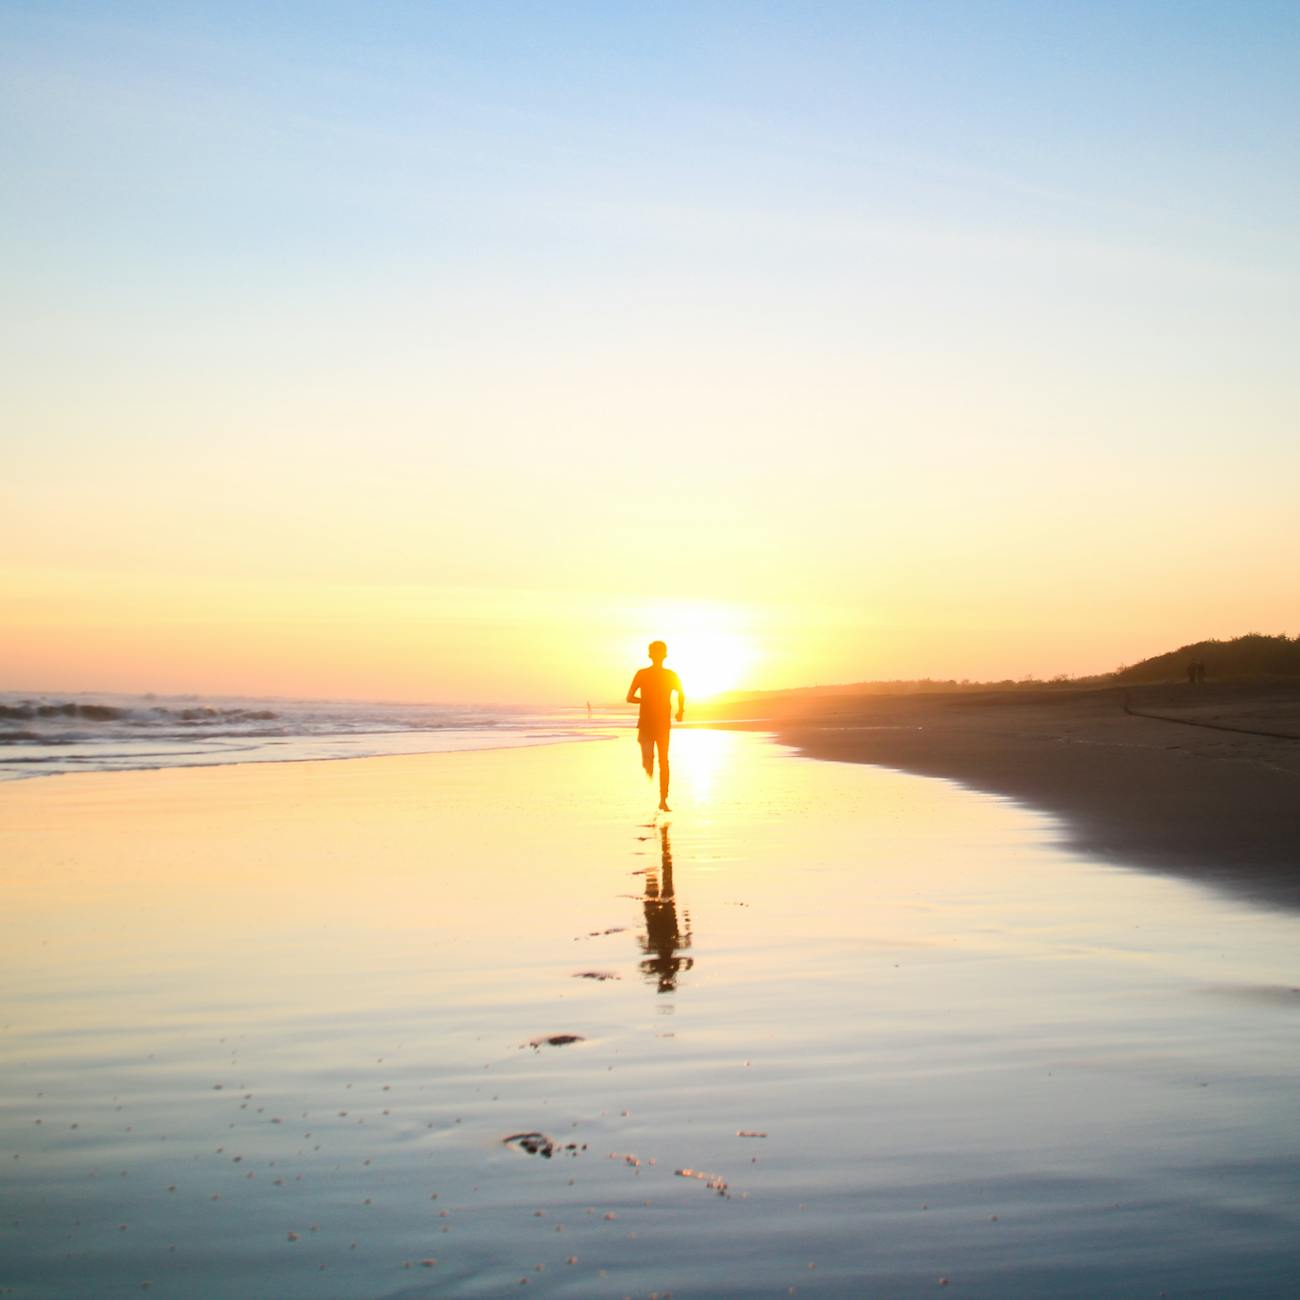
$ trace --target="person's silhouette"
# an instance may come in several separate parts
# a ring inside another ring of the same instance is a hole
[[[643,766],[647,776],[653,776],[655,755],[658,749],[659,766],[660,810],[669,811],[667,800],[670,772],[668,755],[672,713],[672,694],[675,690],[678,696],[677,722],[683,719],[685,703],[684,691],[677,673],[662,666],[667,654],[666,643],[654,640],[648,647],[648,655],[652,662],[650,667],[640,669],[634,676],[627,694],[627,702],[639,704],[638,737],[642,753]]]

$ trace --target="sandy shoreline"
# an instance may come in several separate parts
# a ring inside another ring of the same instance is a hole
[[[148,1294],[196,1300],[408,1300],[443,1295],[622,1296],[934,1296],[941,1277],[971,1300],[1171,1294],[1273,1300],[1296,1272],[1293,1028],[1300,916],[1232,902],[1151,872],[1122,871],[1055,848],[1057,823],[951,783],[854,763],[800,762],[758,736],[701,727],[674,738],[673,817],[658,818],[632,743],[71,776],[1,789],[3,1005],[0,1068],[0,1249],[14,1294],[112,1300]]]
[[[1195,689],[1177,687],[874,697],[830,696],[775,703],[764,726],[811,758],[877,764],[959,782],[974,789],[1008,796],[1061,819],[1066,847],[1104,860],[1169,872],[1261,901],[1300,909],[1300,689],[1224,686]]]

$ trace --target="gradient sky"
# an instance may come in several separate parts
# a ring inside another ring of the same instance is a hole
[[[689,686],[795,684],[925,675],[981,678],[1099,671],[1206,636],[1300,630],[1300,346],[1300,6],[1293,3],[681,3],[69,4],[0,3],[0,310],[5,378],[0,394],[0,688],[207,691],[553,703],[619,698],[648,638],[665,636]]]

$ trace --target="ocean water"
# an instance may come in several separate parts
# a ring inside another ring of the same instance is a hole
[[[939,780],[799,758],[756,735],[687,731],[674,736],[673,814],[658,817],[631,739],[510,751],[75,776],[0,789],[0,845],[6,865],[0,921],[0,1291],[23,1300],[112,1300],[143,1295],[201,1300],[428,1300],[433,1297],[865,1297],[1288,1298],[1300,1267],[1300,918],[1063,852],[1052,820]]]
[[[166,767],[345,758],[526,746],[590,737],[627,722],[623,716],[600,711],[589,718],[584,708],[543,713],[495,706],[465,707],[420,703],[104,694],[42,694],[0,692],[0,780],[83,771],[135,770]]]

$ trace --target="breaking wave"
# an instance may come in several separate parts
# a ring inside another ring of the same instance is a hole
[[[236,721],[274,720],[279,716],[275,711],[238,708],[189,707],[174,709],[156,705],[144,710],[81,702],[41,703],[26,701],[18,704],[0,704],[0,719],[21,719],[73,718],[96,722],[130,721],[145,725],[169,720],[187,724],[204,723],[225,719]]]
[[[528,745],[601,736],[622,719],[604,716],[589,720],[584,709],[542,713],[506,708],[401,703],[331,701],[100,695],[56,696],[0,692],[0,779],[94,770],[115,770],[253,762],[344,758]]]

